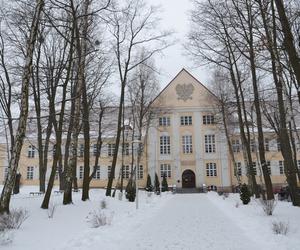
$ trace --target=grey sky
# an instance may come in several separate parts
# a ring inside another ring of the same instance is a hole
[[[192,4],[190,0],[151,0],[151,4],[156,5],[161,5],[162,9],[161,18],[162,16],[162,21],[161,21],[163,29],[171,29],[176,32],[174,35],[178,40],[175,45],[165,50],[163,58],[159,58],[159,60],[156,60],[157,65],[161,70],[160,84],[162,89],[174,76],[183,68],[185,68],[197,78],[201,82],[205,85],[209,85],[209,79],[210,75],[207,68],[203,67],[197,68],[193,63],[188,57],[184,55],[185,52],[182,44],[186,41],[190,23],[189,22],[189,16],[188,12],[192,9]]]

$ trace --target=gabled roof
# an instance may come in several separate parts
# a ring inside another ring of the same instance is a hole
[[[213,96],[217,99],[219,98],[210,90],[195,77],[188,71],[184,68],[182,68],[172,80],[167,84],[153,100],[151,103],[151,105],[161,96],[164,91],[165,93],[165,91],[179,76],[180,75],[184,72],[187,74],[193,79],[200,85],[204,88]]]

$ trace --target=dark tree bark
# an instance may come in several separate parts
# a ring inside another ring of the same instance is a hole
[[[286,14],[284,4],[282,0],[274,0],[276,5],[279,17],[281,24],[282,31],[284,35],[284,48],[287,52],[289,56],[290,62],[294,71],[297,81],[299,87],[300,89],[300,60],[299,56],[295,47],[293,34],[292,33],[290,23]]]
[[[275,86],[276,86],[277,97],[279,112],[279,139],[282,146],[282,154],[284,159],[285,171],[287,178],[287,182],[288,182],[292,200],[294,206],[300,206],[300,196],[297,190],[297,180],[296,176],[297,172],[297,167],[293,159],[293,155],[288,130],[286,116],[285,100],[283,92],[284,89],[283,82],[282,70],[279,53],[277,49],[277,37],[275,15],[274,7],[271,2],[272,16],[272,26],[273,28],[272,33],[269,29],[269,25],[267,21],[262,3],[259,1],[260,5],[262,18],[263,18],[265,33],[267,40],[268,50],[270,54],[272,63],[272,72]]]

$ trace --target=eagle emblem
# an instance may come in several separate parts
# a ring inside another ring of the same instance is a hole
[[[178,97],[178,101],[179,100],[187,101],[188,99],[192,99],[192,95],[194,90],[194,86],[191,84],[178,84],[176,87],[176,92]]]

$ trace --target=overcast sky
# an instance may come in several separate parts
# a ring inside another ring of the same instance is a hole
[[[162,29],[171,29],[176,32],[174,35],[178,42],[164,52],[164,57],[156,61],[157,66],[161,69],[162,74],[159,79],[161,87],[162,88],[172,80],[179,71],[183,68],[185,68],[197,78],[201,82],[205,85],[209,87],[209,79],[210,75],[207,68],[201,67],[197,67],[191,60],[191,59],[184,55],[185,51],[182,44],[186,41],[189,30],[189,12],[192,8],[192,4],[190,0],[152,0],[148,2],[154,5],[161,5],[162,9],[161,18],[162,16]]]

